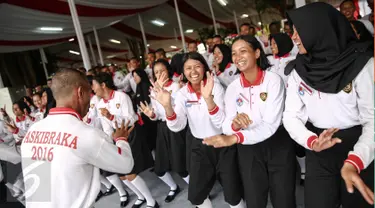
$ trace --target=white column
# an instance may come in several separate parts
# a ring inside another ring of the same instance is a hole
[[[302,6],[306,5],[306,1],[304,0],[295,0],[295,4],[296,8],[302,7]]]
[[[102,66],[104,66],[104,62],[101,49],[100,46],[100,44],[98,36],[95,25],[93,28],[93,30],[94,34],[96,43],[99,56],[99,59]]]
[[[177,5],[177,0],[174,0],[175,8],[178,22],[180,31],[181,37],[183,47],[185,54],[187,51],[187,50],[185,42],[184,33],[180,17],[179,12],[178,3]]]
[[[87,70],[91,69],[91,65],[84,39],[79,19],[75,5],[74,0],[68,0],[68,2],[72,18],[75,30],[79,45],[80,49],[80,52],[83,60],[84,66],[86,69]]]
[[[0,88],[4,88],[4,85],[1,74],[0,75]]]
[[[145,49],[145,53],[148,54],[149,50],[148,52],[147,41],[144,29],[142,18],[140,14],[138,14],[138,17],[141,31],[144,44]],[[144,56],[143,54],[142,56]]]
[[[45,74],[46,78],[47,81],[48,79],[48,73],[46,65],[46,63],[48,63],[47,59],[45,55],[44,49],[42,48],[40,48],[39,51],[40,51],[41,59]]]
[[[234,19],[236,27],[237,34],[239,35],[240,33],[239,24],[238,23],[237,16],[235,11],[233,11]]]
[[[211,0],[208,0],[209,5],[211,14],[212,16],[213,23],[216,36],[218,33],[216,22],[215,15],[214,17],[214,12],[212,7],[212,3]]]
[[[97,62],[95,54],[92,46],[92,42],[90,37],[88,34],[87,38],[91,54],[92,58],[92,63],[95,67],[97,64]]]

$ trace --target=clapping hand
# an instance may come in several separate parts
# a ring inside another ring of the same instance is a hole
[[[337,132],[340,129],[334,128],[329,128],[331,129],[324,130],[319,136],[313,144],[312,149],[313,150],[316,152],[320,152],[326,149],[328,149],[338,143],[341,143],[341,140],[338,138],[332,138],[333,134]]]
[[[210,72],[206,72],[207,78],[206,84],[204,86],[204,82],[202,79],[201,84],[201,93],[203,97],[205,100],[213,98],[212,93],[214,85],[214,78]]]
[[[116,129],[112,136],[113,136],[114,139],[116,139],[120,137],[125,137],[127,140],[130,134],[133,130],[135,126],[134,124],[129,130],[128,128],[130,121],[127,122],[125,126],[124,124],[124,120],[123,120],[120,127],[118,127],[118,125],[117,121],[115,121],[115,125]]]
[[[160,85],[157,81],[156,83],[152,83],[153,87],[150,89],[154,92],[154,96],[152,96],[150,97],[158,101],[164,108],[172,106],[171,105],[171,94],[161,86]]]
[[[143,114],[144,114],[148,117],[150,118],[153,117],[154,113],[154,110],[149,106],[147,102],[146,103],[142,102],[141,101],[139,108]]]

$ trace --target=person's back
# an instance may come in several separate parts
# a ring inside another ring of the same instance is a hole
[[[99,168],[109,171],[121,173],[127,173],[131,171],[133,167],[133,160],[130,147],[126,140],[128,133],[123,124],[114,136],[116,145],[112,144],[112,139],[102,132],[83,123],[81,117],[83,115],[90,99],[85,97],[90,93],[89,86],[85,84],[84,89],[80,87],[72,87],[70,95],[68,94],[69,88],[63,89],[59,91],[67,90],[58,96],[60,85],[57,84],[53,90],[59,107],[51,109],[47,117],[34,125],[29,129],[21,145],[22,162],[22,166],[25,183],[26,197],[26,207],[30,208],[83,208],[92,206],[100,189]],[[60,84],[64,85],[75,84],[68,81],[62,76],[61,80],[56,79],[53,84],[61,82]],[[66,74],[72,76],[71,71]],[[76,83],[83,80],[76,79]]]

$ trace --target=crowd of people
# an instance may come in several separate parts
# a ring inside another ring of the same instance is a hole
[[[140,61],[134,57],[128,62],[128,72],[125,76],[115,65],[96,67],[87,71],[82,68],[78,70],[68,69],[59,70],[48,83],[48,88],[36,87],[33,94],[29,89],[26,96],[13,104],[14,120],[9,118],[6,107],[1,108],[3,119],[0,123],[0,146],[5,150],[0,159],[15,163],[22,161],[23,170],[40,160],[49,163],[52,171],[48,171],[52,195],[48,202],[41,202],[36,194],[26,197],[26,207],[90,207],[98,200],[117,190],[122,208],[129,204],[129,195],[124,186],[130,189],[138,197],[132,207],[137,208],[145,204],[149,207],[159,207],[147,184],[139,174],[145,171],[153,171],[170,189],[165,198],[166,203],[172,202],[181,190],[172,177],[171,172],[177,173],[188,185],[188,200],[195,206],[201,208],[211,208],[210,192],[215,182],[219,181],[223,189],[225,202],[234,208],[266,208],[269,196],[274,207],[287,208],[297,207],[295,194],[297,171],[305,193],[305,208],[372,207],[374,203],[374,105],[373,14],[356,21],[354,15],[355,7],[352,1],[346,0],[340,5],[341,13],[327,3],[312,3],[297,9],[287,12],[288,21],[282,31],[279,23],[271,23],[269,37],[256,36],[256,28],[247,23],[240,25],[240,33],[229,47],[218,34],[206,41],[208,51],[204,54],[197,53],[197,42],[189,42],[188,53],[178,53],[168,60],[163,49],[147,54],[147,68],[140,68]],[[25,189],[21,176],[15,183],[6,183],[13,194],[23,200]],[[107,187],[105,191],[99,191],[101,186]],[[369,0],[369,4],[373,10],[373,1]]]

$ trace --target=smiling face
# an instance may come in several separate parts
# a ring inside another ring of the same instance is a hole
[[[164,64],[160,63],[157,63],[154,67],[154,73],[157,80],[159,80],[159,79],[163,73],[168,74],[168,71]],[[162,81],[164,81],[163,79]]]
[[[257,60],[260,56],[260,50],[258,49],[254,50],[246,41],[240,39],[235,42],[232,46],[232,59],[237,68],[242,72],[254,68],[257,64]]]
[[[345,2],[341,5],[340,10],[340,11],[349,21],[354,20],[356,19],[354,17],[355,7],[353,2],[348,1],[346,2]]]
[[[214,50],[214,58],[217,64],[220,64],[221,63],[223,59],[223,55],[219,47],[216,47]]]
[[[19,105],[18,104],[14,104],[13,107],[13,111],[14,115],[17,115],[15,116],[20,117],[24,115],[24,114],[19,107]]]
[[[295,26],[293,26],[294,33],[293,34],[292,38],[293,42],[297,45],[299,52],[299,54],[307,54],[307,52],[303,44]]]
[[[278,48],[278,47],[275,40],[274,39],[273,37],[271,40],[271,47],[272,53],[273,55],[277,55],[279,53]]]
[[[39,109],[43,108],[42,101],[41,97],[37,94],[33,96],[33,102],[35,106]]]
[[[192,59],[188,59],[184,64],[184,74],[185,76],[192,85],[201,84],[199,83],[203,80],[204,74],[204,65],[200,62],[196,60]]]
[[[92,89],[95,93],[96,95],[100,97],[104,97],[104,85],[106,84],[102,83],[104,84],[100,84],[98,81],[94,80],[93,79]]]
[[[141,78],[137,73],[133,73],[133,78],[136,84],[139,84],[141,82]]]

